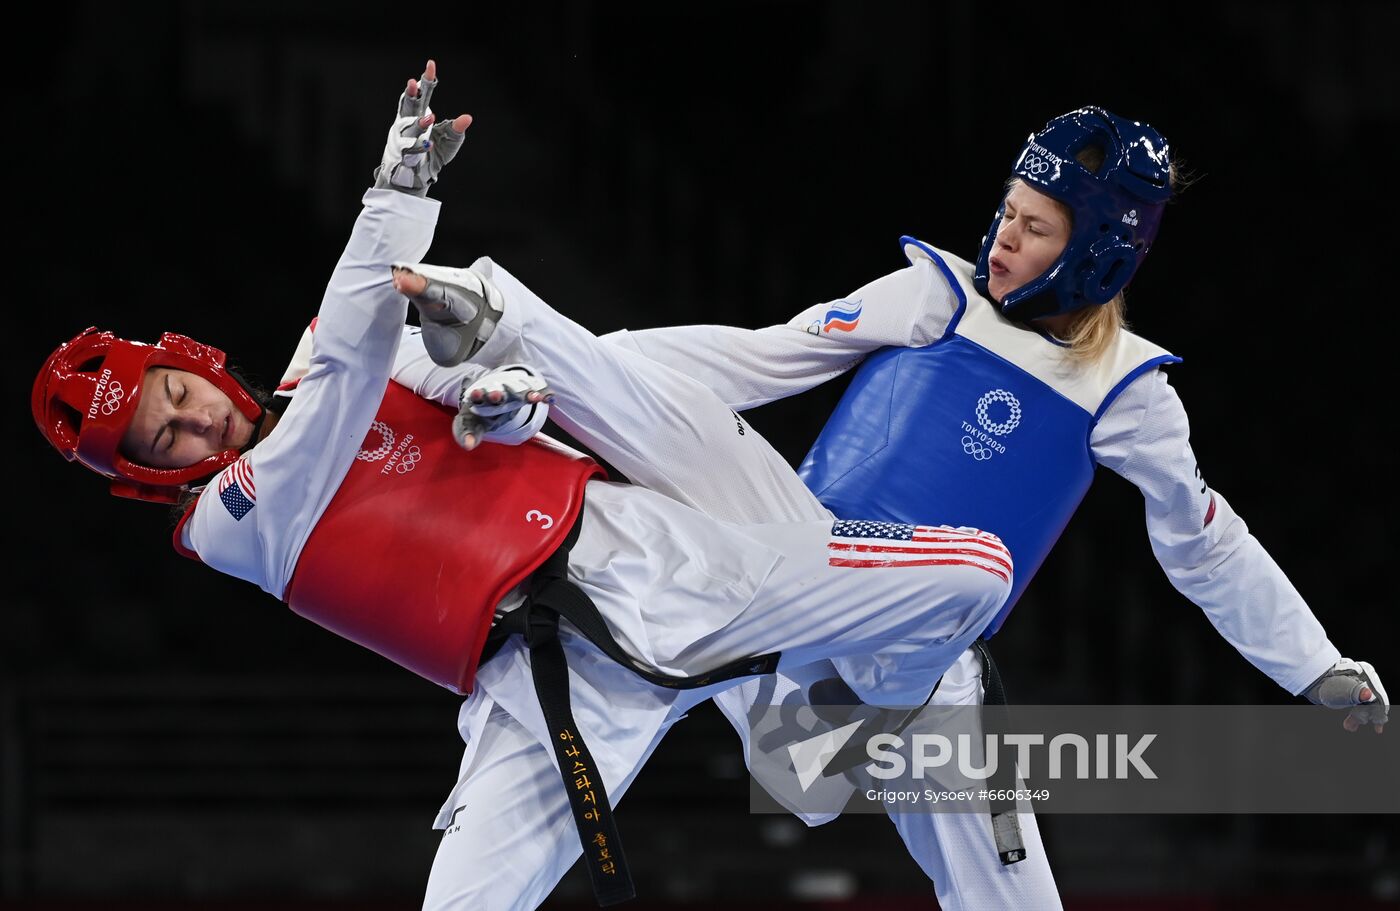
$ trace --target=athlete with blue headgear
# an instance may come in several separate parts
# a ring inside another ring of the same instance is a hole
[[[708,326],[626,332],[613,338],[702,381],[738,411],[794,394],[860,365],[855,378],[800,468],[805,482],[835,514],[901,522],[933,512],[959,525],[996,529],[1016,558],[1013,594],[982,636],[937,683],[933,674],[911,688],[922,659],[918,649],[893,647],[865,658],[843,658],[746,685],[716,698],[750,746],[749,707],[800,698],[823,704],[875,692],[885,705],[973,705],[996,702],[1001,691],[986,646],[1075,512],[1100,464],[1129,480],[1143,492],[1151,548],[1175,587],[1202,608],[1220,634],[1289,693],[1349,711],[1344,726],[1383,728],[1389,705],[1373,666],[1343,658],[1303,599],[1225,499],[1204,481],[1191,447],[1187,415],[1162,368],[1181,359],[1124,328],[1122,294],[1154,242],[1172,187],[1171,149],[1156,129],[1092,106],[1053,119],[1023,146],[974,264],[907,236],[902,242],[909,265],[835,301],[808,309],[787,324],[754,331]],[[942,909],[1060,907],[1034,817],[1026,810],[987,814],[907,813],[887,802],[894,823],[935,886]]]

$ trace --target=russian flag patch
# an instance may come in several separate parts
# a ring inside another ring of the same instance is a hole
[[[853,331],[858,325],[863,308],[861,301],[853,301],[841,300],[830,305],[823,319],[821,326],[821,332],[828,332],[835,330],[846,332]]]

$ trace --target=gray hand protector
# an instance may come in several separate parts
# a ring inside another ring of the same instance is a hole
[[[423,198],[443,168],[460,150],[465,133],[456,133],[450,122],[433,125],[430,129],[420,126],[421,119],[431,113],[429,102],[438,81],[419,79],[417,97],[410,97],[406,90],[399,100],[398,115],[390,128],[381,163],[375,172],[375,189],[393,189]]]
[[[1312,703],[1333,708],[1351,708],[1348,719],[1359,725],[1384,725],[1388,719],[1388,699],[1375,668],[1367,662],[1344,658],[1303,692]]]

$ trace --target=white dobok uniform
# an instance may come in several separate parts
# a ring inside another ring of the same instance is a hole
[[[1186,412],[1162,369],[1152,369],[1131,381],[1097,420],[1089,440],[1094,461],[1132,482],[1144,496],[1148,537],[1156,558],[1176,589],[1199,606],[1220,634],[1248,660],[1291,694],[1298,695],[1341,657],[1307,604],[1222,495],[1206,486],[1197,471]],[[739,412],[803,391],[855,367],[864,356],[884,346],[926,346],[943,337],[960,304],[957,296],[929,258],[915,255],[910,265],[859,288],[842,301],[860,301],[860,322],[841,331],[813,332],[836,305],[822,304],[809,308],[784,325],[752,330],[713,326],[677,327],[618,333],[608,338],[697,379]],[[890,813],[913,856],[934,882],[940,906],[948,911],[1061,907],[1031,808],[1022,803],[1020,815],[1028,859],[1005,867],[999,862],[987,815],[960,813]],[[781,672],[776,691],[751,681],[717,696],[717,702],[749,746],[745,712],[756,699],[781,700],[795,688],[833,674],[830,664]],[[981,659],[969,648],[949,670],[931,703],[939,705],[973,705],[982,703]],[[983,332],[993,333],[1007,349],[1036,349],[1034,358],[1054,358],[1060,349],[1031,330],[982,314]],[[948,255],[947,260],[970,286],[971,266]],[[966,307],[995,307],[972,292]],[[807,815],[809,825],[824,822],[833,816]]]
[[[960,557],[927,565],[850,567],[835,560],[833,519],[773,449],[703,385],[638,353],[602,341],[555,312],[489,259],[474,266],[501,288],[505,314],[471,366],[448,372],[431,365],[405,322],[407,300],[391,287],[390,263],[420,261],[432,238],[439,203],[386,190],[371,190],[322,300],[306,369],[284,414],[269,436],[212,481],[182,528],[181,543],[209,565],[283,597],[307,540],[360,451],[391,377],[423,395],[454,405],[460,378],[484,367],[520,361],[540,369],[555,393],[555,419],[634,481],[631,485],[594,481],[587,484],[581,533],[569,559],[570,577],[591,597],[618,641],[630,654],[664,673],[694,674],[745,656],[780,650],[793,667],[841,656],[885,655],[880,674],[866,675],[860,696],[874,702],[898,701],[899,694],[931,685],[997,613],[1009,592],[1010,560],[994,534],[949,529]],[[436,821],[447,829],[427,887],[426,908],[535,908],[579,855],[580,846],[533,685],[527,648],[515,636],[481,667],[458,718],[466,744],[459,781]],[[617,801],[670,724],[718,688],[681,693],[647,684],[571,632],[566,621],[560,634],[568,660],[572,711],[613,800]],[[346,561],[383,560],[383,554],[346,552]],[[499,609],[518,607],[519,593],[508,597]],[[444,503],[442,508],[471,510],[469,503]]]

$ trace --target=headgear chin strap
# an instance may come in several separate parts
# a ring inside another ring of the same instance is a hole
[[[1170,152],[1166,140],[1151,126],[1119,117],[1099,107],[1084,107],[1051,120],[1041,131],[1031,134],[1012,167],[1013,177],[1068,206],[1073,216],[1071,235],[1063,253],[1041,276],[1004,296],[1000,308],[1008,317],[1023,321],[1106,303],[1127,285],[1150,250],[1170,194]],[[988,261],[1006,209],[1004,197],[981,247],[974,273],[974,284],[984,296],[988,295]],[[1097,146],[1103,151],[1103,163],[1092,172],[1075,157],[1089,146]]]
[[[46,361],[35,380],[31,399],[32,413],[41,432],[60,453],[111,479],[112,494],[155,502],[176,503],[192,484],[221,470],[239,457],[239,450],[229,449],[182,468],[161,470],[130,461],[120,453],[120,443],[135,414],[147,369],[159,366],[187,371],[203,377],[224,393],[245,417],[259,425],[265,410],[245,384],[225,366],[225,352],[175,333],[165,333],[156,345],[125,340],[91,327],[59,347]]]

